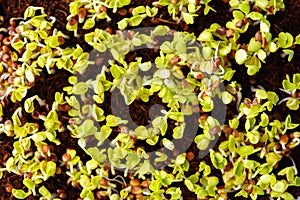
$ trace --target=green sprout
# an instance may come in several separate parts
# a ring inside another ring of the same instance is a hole
[[[297,73],[293,75],[293,80],[291,81],[289,75],[286,75],[286,79],[282,81],[283,89],[279,89],[282,91],[290,95],[290,97],[287,97],[281,100],[278,104],[280,104],[286,101],[286,105],[289,109],[294,110],[298,110],[299,108],[300,103],[298,95],[299,92],[298,91],[300,88],[300,74],[298,73]]]

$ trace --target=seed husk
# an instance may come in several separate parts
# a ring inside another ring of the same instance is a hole
[[[180,63],[180,57],[179,56],[176,56],[172,57],[170,61],[172,63],[170,64],[176,65],[179,61]]]
[[[262,35],[260,31],[256,32],[255,36],[255,40],[258,41],[262,41]]]
[[[131,189],[131,193],[137,195],[138,194],[142,194],[142,190],[140,186],[135,186]]]
[[[225,126],[223,127],[223,131],[226,135],[230,135],[232,133],[233,129],[232,128],[228,126]]]
[[[220,27],[216,29],[216,32],[220,35],[225,35],[226,33],[226,29],[224,27]]]
[[[98,14],[99,13],[100,15],[100,13],[108,11],[107,10],[107,8],[103,5],[101,6],[100,6]]]
[[[46,144],[42,146],[42,152],[45,154],[47,154],[50,149],[49,145],[47,144]]]
[[[237,130],[233,130],[232,134],[235,138],[239,137],[239,131]]]
[[[289,137],[286,135],[282,135],[280,138],[280,143],[283,144],[287,144],[288,143]]]
[[[130,7],[128,10],[128,11],[132,16],[132,14],[134,7]]]
[[[215,126],[209,129],[209,133],[214,135],[219,133],[221,130],[219,126]]]
[[[62,160],[65,162],[67,162],[71,160],[71,158],[70,154],[66,153],[64,155],[63,153]]]
[[[226,37],[228,37],[228,38],[233,36],[234,32],[233,30],[229,29],[230,30],[226,30]]]
[[[120,8],[122,9],[118,9],[118,14],[122,16],[124,16],[128,13],[126,9],[124,8]]]
[[[79,18],[85,18],[87,13],[85,8],[83,7],[79,9],[78,14]]]
[[[148,180],[144,180],[143,182],[142,180],[141,186],[145,188],[148,188],[150,184],[150,181]]]
[[[140,181],[137,179],[133,179],[129,181],[131,182],[129,184],[134,187],[135,186],[140,186]]]
[[[236,28],[240,28],[244,25],[244,21],[242,20],[241,20],[237,22],[236,21],[235,26]]]
[[[8,46],[2,46],[2,52],[5,54],[9,52],[10,50]]]
[[[12,193],[13,186],[12,185],[8,183],[5,188],[6,192],[11,193]]]
[[[195,156],[193,152],[191,151],[187,153],[186,156],[187,160],[189,161],[193,160]]]
[[[218,65],[219,67],[221,63],[221,59],[219,58],[217,58],[216,60],[215,58],[214,65],[218,67]]]

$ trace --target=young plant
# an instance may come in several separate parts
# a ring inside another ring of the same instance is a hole
[[[291,81],[289,75],[286,75],[286,79],[282,81],[283,89],[279,89],[282,91],[290,95],[290,96],[285,98],[281,100],[278,104],[280,104],[286,101],[286,105],[289,109],[294,110],[298,110],[299,108],[300,102],[300,98],[299,94],[300,94],[298,90],[300,90],[300,74],[299,73],[293,74],[293,80]]]

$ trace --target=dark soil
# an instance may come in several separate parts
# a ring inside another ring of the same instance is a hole
[[[292,61],[288,63],[287,58],[282,58],[280,51],[269,56],[266,63],[262,67],[259,73],[253,77],[249,77],[246,72],[246,68],[238,65],[231,60],[233,69],[237,71],[233,79],[241,84],[243,97],[253,98],[254,94],[249,87],[259,85],[270,91],[275,91],[281,99],[287,96],[279,90],[286,74],[300,73],[300,47],[298,46],[294,49],[295,53]],[[55,25],[56,28],[71,35],[63,26],[67,23],[66,18],[68,11],[68,6],[69,0],[64,1],[52,0],[42,1],[44,0],[0,0],[0,15],[6,16],[3,27],[7,27],[10,18],[22,16],[27,6],[44,6],[47,14],[54,16],[58,19]],[[295,36],[299,33],[300,21],[297,16],[300,16],[300,0],[285,0],[286,9],[269,18],[272,25],[271,32],[275,37],[281,31],[288,32]],[[197,35],[207,28],[213,23],[219,23],[222,27],[233,17],[229,10],[229,6],[221,0],[216,0],[209,4],[218,12],[211,12],[205,17],[202,13],[195,21],[195,26],[187,26],[184,24],[177,25],[167,24],[176,30],[185,30],[193,32]],[[47,104],[51,105],[54,100],[53,98],[56,91],[60,91],[68,84],[66,80],[70,74],[64,71],[57,71],[55,74],[50,76],[45,73],[42,74],[35,86],[29,92],[29,96],[39,94],[41,98],[46,99]],[[44,184],[52,193],[56,193],[57,189],[63,189],[67,194],[67,199],[74,200],[78,198],[81,191],[77,188],[73,188],[70,184],[67,184],[68,177],[65,173],[64,166],[61,174],[47,180]],[[148,112],[151,105],[158,104],[162,104],[159,98],[154,97],[151,99],[151,103],[144,103],[141,101],[135,101],[129,108],[131,117],[136,124],[146,124],[149,118]],[[58,136],[62,144],[54,148],[54,152],[58,158],[52,158],[61,160],[61,156],[65,153],[67,148],[74,148],[83,161],[88,161],[88,157],[77,144],[77,141],[70,136],[69,132],[65,132]],[[0,182],[0,200],[14,199],[11,194],[6,191],[6,187],[11,184],[16,188],[22,188],[22,181],[23,177],[18,175],[5,173]],[[0,148],[0,167],[4,167],[7,158],[11,156],[14,140],[2,134],[0,138],[1,143]],[[284,120],[287,115],[291,114],[294,123],[300,123],[300,115],[299,111],[289,111],[283,103],[282,105],[276,106],[272,114],[272,119]],[[105,22],[95,25],[99,28],[116,30],[116,23],[121,17],[115,14],[111,24]],[[80,44],[86,51],[91,50],[81,37],[69,40],[65,45],[71,45]],[[9,102],[9,106],[4,110],[5,115],[4,119],[9,118],[19,105]],[[250,30],[242,36],[240,41],[249,41],[254,35],[258,27],[250,27]],[[191,161],[190,171],[186,175],[190,175],[198,170],[198,165],[201,159],[197,157]],[[291,156],[295,161],[299,170],[300,168],[300,156],[299,158],[300,146],[292,151]],[[182,188],[184,199],[196,199],[196,196],[192,194],[182,185],[174,185]],[[151,4],[150,0],[144,2],[136,0],[131,5],[126,8],[142,5]],[[228,119],[237,112],[234,107],[228,107],[227,113]],[[300,189],[291,187],[289,190],[295,197],[300,196]],[[187,152],[191,151],[197,156],[199,152],[194,143],[187,150]],[[280,168],[286,166],[290,166],[291,162],[287,159],[283,159],[280,163]],[[165,9],[160,9],[159,16],[163,19],[168,20]],[[150,20],[146,20],[141,26],[155,26]],[[66,122],[65,113],[60,113],[61,122]],[[111,109],[109,105],[105,105],[104,109],[107,113],[111,113]],[[144,54],[149,54],[151,59],[155,53],[146,51]],[[229,194],[229,199],[236,199],[233,194]],[[31,116],[27,116],[24,121],[31,120]],[[38,195],[37,197],[30,197],[27,199],[39,199]],[[204,158],[209,164],[209,157]],[[269,199],[266,197],[260,197],[260,199]],[[108,15],[113,16],[110,10]],[[85,34],[82,30],[78,33]],[[108,94],[106,98],[111,98]],[[154,149],[148,149],[149,152]],[[42,110],[47,108],[40,108]]]

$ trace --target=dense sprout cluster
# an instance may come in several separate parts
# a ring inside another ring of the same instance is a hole
[[[272,36],[268,17],[285,8],[282,0],[229,1],[234,16],[224,27],[215,23],[196,36],[188,31],[175,31],[165,25],[158,25],[143,32],[132,28],[151,18],[154,24],[158,21],[177,24],[193,24],[200,13],[218,12],[209,6],[212,0],[160,0],[153,2],[152,6],[138,6],[126,12],[131,0],[75,0],[70,3],[66,27],[69,35],[55,28],[55,18],[45,15],[44,8],[29,6],[26,10],[23,18],[11,18],[9,28],[1,28],[0,39],[0,101],[0,132],[13,140],[13,151],[0,170],[1,177],[8,173],[13,173],[23,177],[23,189],[11,188],[12,195],[20,200],[32,196],[42,199],[68,199],[65,190],[49,191],[43,183],[51,177],[59,176],[64,169],[69,178],[67,183],[80,190],[80,199],[182,199],[182,188],[175,186],[181,184],[200,199],[228,199],[228,193],[236,192],[236,198],[242,197],[254,199],[266,194],[273,198],[295,199],[287,190],[290,186],[300,186],[300,177],[290,153],[300,142],[300,133],[290,114],[282,121],[271,119],[270,114],[276,105],[286,101],[286,106],[292,110],[299,110],[300,75],[296,74],[283,80],[283,90],[291,96],[281,100],[276,93],[253,87],[254,99],[242,98],[241,85],[232,79],[235,72],[231,67],[231,60],[246,68],[249,76],[257,74],[270,54],[280,50],[291,60],[294,52],[293,48],[300,43],[300,35],[294,38],[290,33],[282,32],[277,36]],[[107,111],[107,96],[117,91],[128,106],[136,102],[150,102],[153,97],[159,97],[163,105],[160,113],[150,120],[148,125],[129,126],[129,119],[124,119]],[[37,94],[29,97],[28,92],[42,78],[41,74],[46,73],[49,77],[64,70],[68,72],[68,85],[56,93],[51,104]],[[60,134],[66,134],[76,140],[89,159],[83,161],[75,149],[66,149],[61,157],[53,153],[55,147],[61,145]],[[201,158],[192,151],[178,151],[188,138],[202,152],[207,151],[210,159],[201,159],[194,173],[190,175],[192,159]],[[234,118],[225,121],[213,115],[216,104],[236,106],[238,113]],[[79,45],[65,45],[71,37],[78,37],[95,50],[97,56],[92,59],[89,52]],[[118,30],[97,28],[97,23],[110,22],[116,13],[124,17],[117,23]],[[240,35],[248,31],[249,26],[259,26],[259,30],[247,44],[239,44]],[[152,61],[139,56],[129,59],[132,51],[138,49],[147,49],[156,55]],[[282,158],[290,158],[293,164],[274,174]],[[189,133],[189,116],[196,116],[197,132]],[[166,8],[171,18],[167,21],[157,16],[160,8]],[[10,102],[18,105],[10,117],[5,113]],[[147,147],[161,146],[159,151],[149,154]],[[213,148],[214,143],[220,136],[222,140]]]

